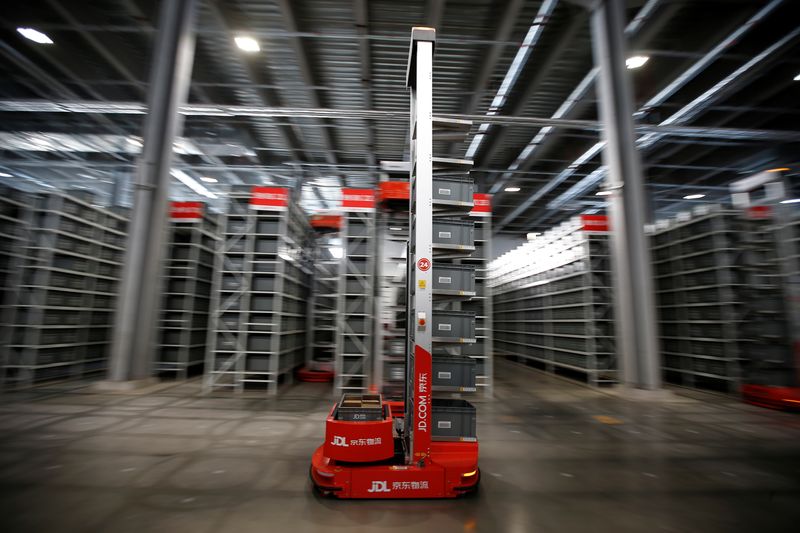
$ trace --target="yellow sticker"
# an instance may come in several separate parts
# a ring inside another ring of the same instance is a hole
[[[611,425],[616,425],[623,424],[623,421],[619,419],[612,416],[602,415],[593,415],[594,419],[601,423]]]
[[[426,280],[419,280],[418,283],[419,288],[422,289],[426,289]]]

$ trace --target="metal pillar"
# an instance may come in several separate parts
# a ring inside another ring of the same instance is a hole
[[[603,153],[604,162],[608,168],[607,186],[612,192],[609,201],[616,320],[617,350],[621,381],[627,387],[651,390],[661,389],[661,378],[657,336],[652,267],[649,249],[644,231],[646,219],[646,201],[640,157],[635,147],[631,83],[625,65],[627,54],[625,38],[625,0],[601,0],[592,6],[591,22],[595,62],[600,69],[598,82],[599,113],[603,126],[603,136],[606,143]]]
[[[120,288],[109,371],[110,381],[127,381],[147,378],[151,375],[159,301],[159,287],[162,276],[162,260],[166,243],[168,196],[173,142],[183,124],[178,111],[179,106],[185,103],[188,93],[195,47],[194,24],[196,0],[168,0],[161,3],[159,28],[155,43],[148,99],[148,112],[144,132],[144,146],[135,177],[133,208]]]
[[[121,206],[128,179],[128,172],[123,170],[118,170],[113,172],[112,177],[112,181],[110,193],[109,205],[113,207]]]

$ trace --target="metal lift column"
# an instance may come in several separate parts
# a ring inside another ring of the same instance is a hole
[[[433,319],[432,290],[433,284],[432,265],[433,261],[432,228],[433,209],[432,204],[433,157],[432,150],[432,71],[435,29],[413,27],[407,71],[406,82],[410,90],[410,221],[408,264],[408,310],[407,314],[409,346],[406,352],[406,395],[405,432],[407,440],[407,463],[421,463],[429,458],[432,426],[432,337]]]

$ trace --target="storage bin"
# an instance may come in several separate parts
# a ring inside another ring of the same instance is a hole
[[[441,207],[451,208],[456,206],[471,209],[473,206],[473,196],[475,191],[474,182],[472,178],[468,176],[435,176],[432,181],[433,202],[434,208]]]
[[[434,294],[452,294],[475,293],[475,267],[470,265],[456,265],[438,262],[434,262],[433,269],[433,288]]]
[[[440,218],[433,221],[433,245],[434,249],[447,250],[474,250],[475,246],[474,241],[474,223],[457,219]]]
[[[433,324],[432,339],[436,342],[451,342],[455,343],[474,342],[475,336],[475,314],[471,312],[442,310],[433,310]]]
[[[432,383],[434,387],[446,388],[450,390],[474,390],[476,386],[476,379],[477,373],[475,360],[469,357],[459,356],[433,356],[432,361],[432,368],[433,378]]]
[[[476,425],[476,408],[465,400],[455,399],[434,399],[432,401],[432,435],[434,439],[444,440],[472,441],[477,440]]]

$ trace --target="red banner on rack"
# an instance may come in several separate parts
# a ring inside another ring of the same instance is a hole
[[[342,208],[346,210],[354,211],[370,211],[375,209],[375,191],[372,189],[358,189],[344,188],[342,191]]]
[[[251,191],[250,208],[257,210],[284,210],[288,207],[289,199],[289,189],[282,187],[272,187],[254,186]]]
[[[190,220],[198,220],[202,219],[204,213],[205,203],[191,201],[181,202],[175,201],[170,203],[170,219],[175,220],[187,221]]]
[[[608,219],[606,215],[581,215],[582,228],[584,231],[607,232],[609,229]]]
[[[762,220],[771,218],[772,214],[772,210],[770,206],[763,205],[761,206],[752,206],[747,208],[747,214],[748,218],[756,220]]]
[[[410,185],[408,181],[384,181],[379,183],[379,188],[378,199],[380,202],[401,201],[409,202],[409,195]]]
[[[473,193],[473,208],[470,212],[470,216],[491,216],[491,195],[483,193]]]

